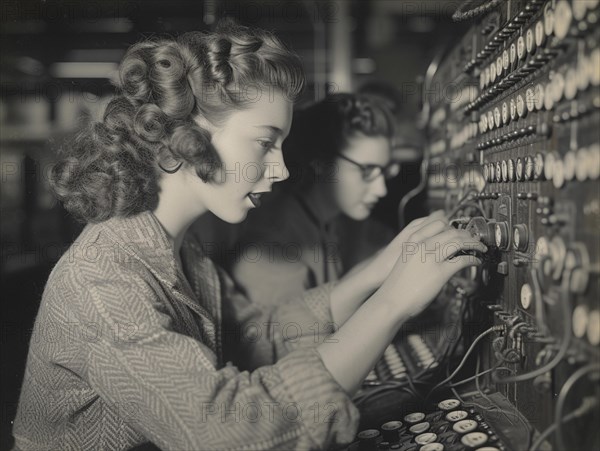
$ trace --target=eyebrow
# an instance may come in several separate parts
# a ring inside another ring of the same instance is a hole
[[[269,129],[271,132],[282,135],[283,133],[282,129],[279,128],[274,126],[266,125],[256,125],[252,127],[258,128]]]

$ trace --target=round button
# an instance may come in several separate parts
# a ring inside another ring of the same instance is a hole
[[[454,409],[460,406],[460,401],[456,399],[451,398],[442,401],[438,403],[438,408],[441,410],[445,411],[449,411]]]
[[[521,288],[520,294],[520,298],[521,306],[526,310],[531,306],[533,298],[533,292],[529,284],[525,283]]]
[[[478,424],[475,420],[467,419],[466,420],[462,420],[458,422],[453,425],[453,430],[458,433],[465,434],[469,433],[476,430],[478,426]]]
[[[505,182],[508,182],[508,166],[506,161],[504,159],[501,163],[502,180]]]
[[[541,47],[544,42],[545,38],[544,25],[542,20],[540,20],[536,23],[535,28],[535,42],[537,46],[537,47]]]
[[[558,189],[563,187],[565,182],[565,178],[564,167],[563,161],[560,159],[556,159],[553,163],[552,175],[552,179],[554,187]]]
[[[417,435],[426,432],[430,427],[430,423],[428,422],[421,422],[410,427],[409,430],[412,433]]]
[[[444,451],[444,445],[440,443],[429,443],[419,448],[419,451]]]
[[[357,435],[358,439],[362,441],[363,440],[372,440],[380,436],[381,435],[379,431],[375,429],[368,429],[366,430],[360,431]]]
[[[588,67],[590,71],[589,76],[590,81],[593,86],[597,86],[600,85],[600,48],[596,48],[591,52],[590,59],[590,63]]]
[[[506,222],[499,222],[495,224],[495,242],[497,247],[501,249],[505,249],[508,245],[508,226]]]
[[[534,103],[535,109],[539,111],[543,109],[544,105],[544,87],[541,83],[537,83],[535,87],[534,92]]]
[[[588,324],[589,309],[586,305],[580,304],[574,309],[572,317],[572,324],[573,334],[578,338],[583,338],[585,335],[587,330]]]
[[[577,69],[576,73],[577,77],[577,87],[579,91],[585,91],[588,87],[590,82],[589,77],[590,70],[587,66],[590,64],[589,59],[586,55],[581,55],[578,60],[577,65]]]
[[[517,97],[516,106],[517,104],[517,116],[520,117],[524,117],[526,114],[525,106],[525,102],[523,97],[520,93]]]
[[[554,31],[557,38],[561,40],[565,38],[569,31],[572,19],[572,12],[571,8],[569,4],[566,0],[561,0],[556,4],[555,13],[555,18]]]
[[[495,179],[495,166],[492,162],[491,164],[490,162],[489,167],[490,180],[492,183]]]
[[[487,164],[484,164],[482,169],[483,171],[483,176],[485,181],[489,182],[491,181],[489,175],[489,168]]]
[[[437,439],[437,434],[431,432],[427,432],[416,436],[414,440],[416,444],[420,445],[424,445],[435,442]]]
[[[588,177],[592,180],[597,180],[600,176],[600,144],[596,143],[589,147],[588,152],[589,163],[588,168]]]
[[[564,94],[565,82],[564,76],[559,72],[554,74],[554,76],[552,79],[552,95],[554,103],[556,103],[562,100]]]
[[[490,66],[490,82],[493,83],[495,82],[496,76],[496,67],[495,63],[492,63]]]
[[[515,181],[516,175],[515,163],[514,160],[510,159],[507,161],[508,171],[508,177],[509,181]]]
[[[510,64],[512,65],[516,62],[517,56],[517,47],[515,42],[514,42],[512,43],[511,43],[509,52]]]
[[[502,105],[502,110],[501,114],[502,118],[502,123],[506,125],[510,122],[509,110],[507,102],[503,102]]]
[[[534,90],[533,88],[528,88],[526,91],[525,100],[526,98],[526,107],[528,112],[533,112],[535,108],[535,102],[536,100]]]
[[[496,64],[496,71],[497,77],[500,77],[503,71],[503,66],[502,57],[501,55],[497,57]]]
[[[516,175],[517,181],[522,181],[524,178],[524,167],[522,158],[518,157],[516,163]]]
[[[466,411],[462,410],[457,410],[455,411],[449,412],[445,417],[445,419],[451,422],[455,422],[463,420],[467,418],[468,414]]]
[[[510,61],[509,54],[507,50],[504,50],[502,54],[502,64],[504,71],[507,71],[509,67],[510,63]]]
[[[500,109],[497,107],[495,107],[493,111],[495,125],[498,127],[502,126]]]
[[[485,133],[488,129],[488,119],[486,114],[484,112],[481,117],[481,123],[482,133]]]
[[[498,161],[496,164],[496,170],[495,168],[496,174],[496,180],[497,182],[501,182],[502,180],[502,176],[501,163]]]
[[[404,417],[405,422],[412,424],[418,423],[422,421],[425,417],[425,414],[421,412],[415,412],[409,414]]]
[[[596,310],[590,312],[588,319],[587,336],[588,340],[591,344],[595,346],[600,345],[600,311]]]
[[[565,85],[565,90],[564,94],[566,99],[571,100],[575,98],[577,94],[578,87],[577,86],[577,74],[574,68],[569,68],[566,74]]]
[[[572,10],[573,18],[574,18],[578,21],[579,21],[583,20],[587,12],[587,8],[586,1],[574,1],[572,6]]]
[[[554,102],[553,85],[551,81],[546,84],[545,88],[544,97],[544,107],[546,110],[550,110],[554,107]]]
[[[535,43],[533,28],[532,30],[531,28],[527,30],[525,39],[526,41],[526,49],[529,54],[531,54],[535,49],[534,45]]]
[[[488,435],[484,433],[480,432],[473,432],[466,435],[461,438],[461,443],[466,446],[473,447],[477,447],[484,444],[488,442]]]
[[[519,36],[517,40],[517,55],[518,59],[523,59],[525,55],[525,41],[523,36]]]
[[[574,151],[569,151],[564,157],[563,164],[564,162],[564,176],[565,180],[569,181],[573,180],[575,176],[576,164],[576,155]]]
[[[590,160],[589,153],[586,148],[582,148],[577,151],[576,158],[576,167],[575,171],[576,179],[581,182],[586,181],[588,174],[588,166],[591,162]]]
[[[543,178],[544,172],[544,156],[543,154],[538,152],[535,156],[534,161],[534,179],[539,180]]]
[[[529,237],[528,234],[528,230],[527,225],[523,224],[518,224],[513,227],[513,245],[514,249],[523,252],[527,250]]]
[[[480,90],[482,90],[484,89],[486,85],[485,84],[485,73],[483,70],[480,74],[479,84]]]
[[[490,71],[489,66],[485,68],[484,72],[485,86],[488,86],[490,82]]]
[[[526,156],[524,161],[525,179],[527,180],[531,180],[533,179],[534,171],[534,163],[532,158],[528,156]]]
[[[555,152],[553,152],[545,156],[544,171],[544,175],[545,179],[550,180],[552,180],[553,176],[553,171],[555,162],[559,159],[560,159],[560,156]]]
[[[491,130],[493,130],[495,126],[494,119],[493,111],[488,111],[487,115],[488,117],[488,128]]]
[[[554,11],[552,7],[551,3],[547,3],[544,9],[544,28],[546,36],[550,36],[553,34],[554,30]]]
[[[513,98],[511,98],[509,104],[510,116],[511,120],[515,120],[517,119],[517,115],[516,100]]]

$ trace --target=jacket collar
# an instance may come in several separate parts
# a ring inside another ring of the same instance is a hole
[[[128,255],[133,256],[141,261],[160,279],[161,279],[172,288],[178,284],[178,270],[173,247],[164,229],[154,214],[150,211],[146,211],[133,216],[122,218],[112,218],[99,224],[104,232],[114,241],[117,247],[115,251],[124,256]]]

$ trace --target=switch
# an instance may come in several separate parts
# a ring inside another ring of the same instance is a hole
[[[589,153],[586,148],[582,148],[577,151],[576,160],[576,167],[575,171],[576,179],[581,182],[585,181],[587,179],[588,171],[588,167],[591,162],[590,159]]]
[[[518,157],[516,163],[516,177],[517,181],[522,181],[524,178],[524,170],[523,161],[521,157]]]
[[[590,344],[596,346],[600,345],[600,310],[594,310],[590,312],[588,320],[587,334],[587,338]]]
[[[576,163],[576,154],[572,151],[568,151],[564,157],[563,163],[564,167],[564,179],[568,181],[572,181],[575,177]]]
[[[523,252],[527,250],[529,237],[528,234],[528,229],[527,225],[523,224],[519,224],[514,226],[513,231],[513,245],[514,249]]]
[[[538,152],[535,157],[534,160],[534,179],[537,180],[541,180],[543,179],[544,171],[544,156],[542,153]]]
[[[573,312],[572,317],[572,326],[573,334],[578,338],[583,338],[587,332],[588,322],[589,310],[587,306],[583,304],[579,304],[581,305],[576,306]]]
[[[428,422],[423,422],[412,425],[409,429],[409,431],[414,434],[417,435],[421,434],[427,431],[430,427],[430,423]]]
[[[461,438],[461,443],[466,446],[473,448],[476,448],[487,443],[488,439],[488,435],[484,433],[480,432],[472,432],[467,434]]]
[[[560,40],[564,39],[567,35],[569,31],[571,25],[572,17],[572,12],[571,8],[569,4],[566,0],[560,0],[556,5],[555,11],[555,15],[554,32],[556,37]]]
[[[416,436],[414,440],[416,444],[420,445],[424,445],[435,442],[437,439],[437,434],[431,432],[427,432]]]
[[[402,421],[390,421],[385,423],[380,427],[383,432],[383,439],[388,442],[393,443],[397,443],[400,439],[400,430],[402,427]]]
[[[507,176],[509,181],[515,181],[516,177],[516,172],[515,163],[513,159],[508,159],[507,164]]]
[[[495,225],[495,243],[497,247],[503,250],[506,250],[509,244],[509,236],[508,223],[503,221],[504,222],[497,222]]]
[[[421,412],[416,412],[408,414],[404,417],[404,421],[410,424],[415,424],[420,422],[425,418],[425,414]]]
[[[533,160],[530,156],[526,156],[524,161],[525,169],[524,167],[525,173],[525,179],[527,180],[531,180],[533,179],[534,171],[534,164]]]
[[[520,302],[522,307],[526,310],[531,306],[533,299],[533,291],[530,285],[526,283],[522,285],[520,292]]]
[[[469,433],[476,430],[478,426],[478,424],[475,420],[467,419],[459,421],[453,425],[453,430],[458,433],[465,434]]]

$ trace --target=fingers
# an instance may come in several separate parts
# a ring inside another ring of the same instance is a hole
[[[412,221],[405,229],[412,229],[417,228],[431,222],[438,220],[445,220],[444,210],[437,210],[429,215],[424,217],[419,218]]]
[[[410,241],[417,242],[424,241],[439,234],[444,231],[450,229],[447,221],[437,218],[427,218],[428,220],[424,221],[423,225],[419,229],[414,231],[409,238]]]
[[[474,254],[487,252],[488,248],[478,238],[474,237],[467,231],[448,228],[433,236],[426,239],[423,243],[425,254],[430,255],[435,255],[439,263],[455,256],[469,253]]]
[[[476,266],[482,264],[482,260],[480,258],[470,255],[461,255],[445,261],[442,269],[445,274],[445,276],[449,279],[458,272],[462,270],[471,266]]]

